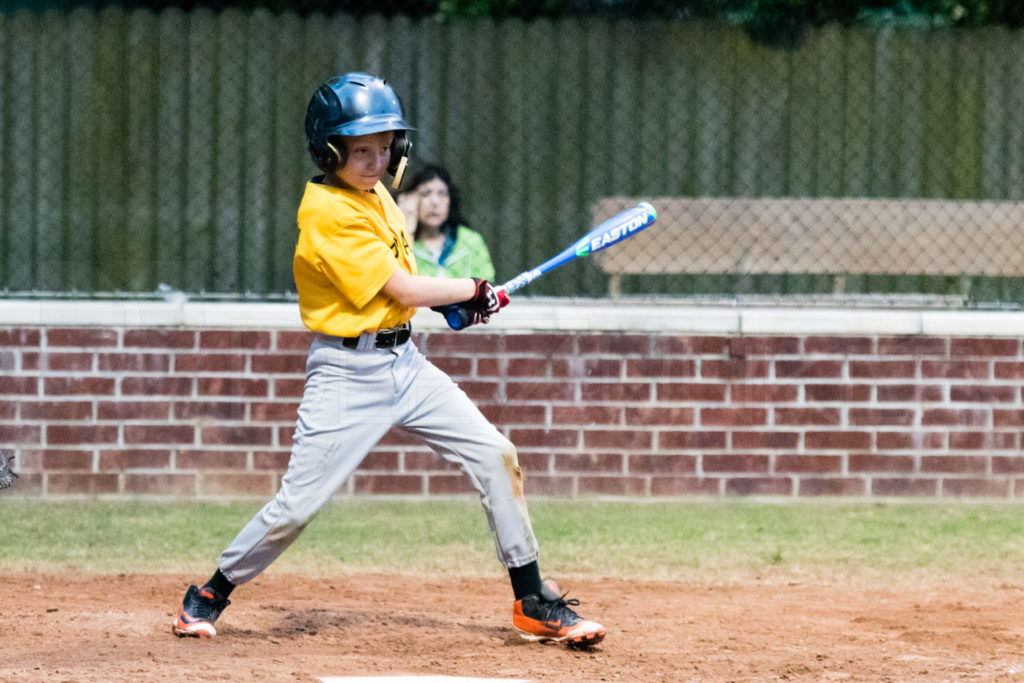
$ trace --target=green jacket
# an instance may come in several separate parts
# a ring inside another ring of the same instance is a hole
[[[419,240],[414,241],[413,249],[417,264],[417,270],[420,275],[454,278],[474,277],[494,281],[495,271],[486,244],[480,234],[464,226],[457,228],[456,239],[446,238],[440,256],[436,258],[432,252]]]

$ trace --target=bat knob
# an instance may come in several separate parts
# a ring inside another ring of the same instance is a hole
[[[445,319],[449,327],[454,330],[461,330],[469,326],[470,322],[470,317],[469,312],[457,305],[454,304],[447,307],[444,312]]]

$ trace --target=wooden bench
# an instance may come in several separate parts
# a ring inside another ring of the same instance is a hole
[[[614,197],[601,199],[592,207],[594,225],[646,199],[659,211],[656,224],[630,239],[594,256],[601,269],[609,275],[609,295],[618,297],[623,274],[832,274],[835,294],[843,293],[846,274],[906,274],[960,276],[962,293],[968,295],[970,276],[1024,277],[1024,203],[984,201],[910,200],[848,198],[657,198]]]

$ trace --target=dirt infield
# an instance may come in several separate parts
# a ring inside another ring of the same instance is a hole
[[[577,580],[568,587],[584,601],[580,612],[607,625],[608,639],[590,652],[521,642],[510,628],[511,592],[502,580],[476,578],[429,581],[403,576],[360,575],[318,580],[268,574],[234,592],[234,604],[222,615],[216,640],[176,639],[170,632],[173,608],[191,577],[161,575],[80,576],[69,573],[58,575],[17,574],[0,577],[0,590],[6,602],[0,625],[0,680],[37,681],[289,680],[308,681],[324,676],[406,674],[524,678],[540,681],[823,680],[952,680],[1019,681],[1024,679],[1024,584],[997,584],[987,587],[942,583],[856,588],[838,583],[752,580],[724,585]]]

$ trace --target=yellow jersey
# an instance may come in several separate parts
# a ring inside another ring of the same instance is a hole
[[[378,182],[373,192],[339,188],[311,181],[307,185],[298,212],[299,235],[293,262],[293,268],[302,322],[311,330],[337,336],[358,336],[361,332],[389,328],[408,322],[416,312],[416,308],[404,306],[381,289],[399,267],[414,276],[417,271],[411,243],[406,232],[404,216],[382,183]]]

